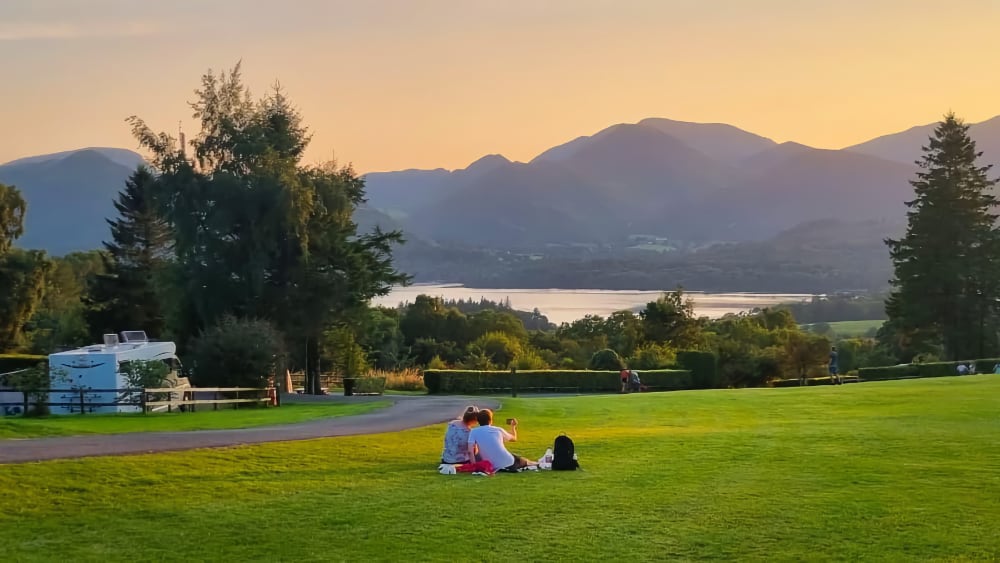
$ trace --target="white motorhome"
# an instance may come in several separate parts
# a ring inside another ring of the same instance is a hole
[[[52,392],[49,398],[50,403],[73,403],[72,405],[51,407],[52,414],[80,413],[80,389],[84,389],[83,403],[87,412],[104,413],[139,412],[140,406],[133,404],[117,404],[113,406],[97,406],[87,407],[87,403],[118,403],[125,399],[125,393],[117,393],[111,390],[128,388],[128,384],[119,369],[122,362],[141,360],[146,361],[163,361],[171,368],[171,379],[176,380],[176,371],[180,364],[176,354],[175,343],[150,341],[144,331],[126,331],[121,333],[121,340],[115,334],[104,335],[104,343],[52,354],[48,357]],[[85,391],[89,389],[106,391]]]

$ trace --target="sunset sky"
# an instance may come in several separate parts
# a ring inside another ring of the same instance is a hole
[[[1000,3],[995,0],[714,0],[281,0],[172,0],[3,0],[0,4],[0,163],[23,156],[90,146],[137,148],[123,119],[136,113],[156,128],[175,133],[180,119],[194,132],[187,103],[204,70],[228,68],[242,58],[247,82],[258,95],[279,79],[315,136],[307,160],[317,162],[335,156],[362,172],[408,168],[462,167],[486,153],[501,153],[514,160],[528,160],[548,147],[614,124],[650,117],[729,123],[779,141],[793,140],[818,147],[838,148],[937,119],[950,109],[973,123],[1000,114],[1000,78],[995,59],[1000,50]]]

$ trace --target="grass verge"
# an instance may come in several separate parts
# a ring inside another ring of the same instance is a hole
[[[233,429],[296,423],[310,420],[358,414],[389,405],[389,401],[361,403],[319,403],[297,404],[287,403],[277,408],[227,409],[216,411],[207,410],[189,413],[111,414],[54,416],[41,418],[7,417],[0,418],[0,439],[27,438],[89,434],[111,434],[137,432]]]

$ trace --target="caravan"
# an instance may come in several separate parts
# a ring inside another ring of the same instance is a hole
[[[144,331],[126,331],[121,333],[121,339],[115,334],[104,335],[104,343],[49,355],[49,367],[52,392],[49,399],[52,403],[73,403],[73,406],[52,407],[52,414],[64,414],[79,413],[80,389],[91,390],[85,392],[83,404],[122,403],[111,406],[101,406],[85,407],[86,412],[105,413],[140,412],[141,407],[128,401],[128,393],[113,391],[127,388],[128,384],[119,369],[122,362],[135,361],[164,361],[172,371],[169,377],[175,381],[180,364],[176,354],[175,343],[150,341]]]

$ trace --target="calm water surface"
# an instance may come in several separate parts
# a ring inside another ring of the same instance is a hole
[[[571,290],[561,289],[489,289],[467,288],[460,285],[443,285],[420,284],[394,289],[389,295],[375,299],[374,304],[393,307],[405,302],[412,303],[418,295],[425,294],[450,300],[485,298],[494,301],[504,301],[509,299],[512,308],[530,311],[537,308],[554,323],[570,322],[590,314],[605,316],[618,310],[635,310],[658,298],[663,293],[658,291]],[[711,293],[685,292],[694,300],[696,315],[713,318],[754,308],[812,299],[812,295],[796,294],[727,293]]]

